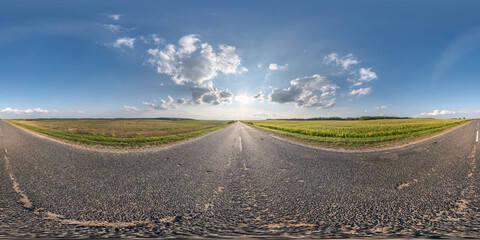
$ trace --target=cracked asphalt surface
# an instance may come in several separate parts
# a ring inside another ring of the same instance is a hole
[[[305,237],[309,238],[368,237],[480,237],[479,159],[480,146],[476,139],[480,121],[476,120],[437,137],[398,149],[373,152],[338,152],[311,148],[287,142],[240,123],[235,124],[201,138],[164,149],[119,153],[83,149],[42,138],[2,121],[0,127],[0,237],[171,237]]]

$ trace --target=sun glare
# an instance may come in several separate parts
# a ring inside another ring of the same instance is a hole
[[[245,95],[239,95],[235,97],[236,101],[240,103],[242,105],[248,104],[250,101],[250,97],[249,97]]]

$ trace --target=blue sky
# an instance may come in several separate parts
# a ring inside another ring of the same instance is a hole
[[[480,21],[478,17],[479,1],[206,1],[0,1],[0,118],[72,117],[187,117],[201,119],[249,119],[376,115],[447,118],[456,117],[480,117]]]

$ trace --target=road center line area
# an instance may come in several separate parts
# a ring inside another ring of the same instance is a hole
[[[95,151],[73,147],[34,135],[1,121],[3,137],[0,146],[5,152],[0,159],[0,181],[7,184],[0,185],[0,237],[63,237],[72,238],[80,236],[106,238],[174,237],[197,238],[217,236],[243,238],[267,237],[272,238],[306,237],[311,238],[377,237],[388,238],[413,237],[429,238],[440,237],[480,237],[480,200],[477,144],[471,141],[479,120],[459,127],[442,135],[399,149],[392,149],[373,152],[345,152],[317,149],[289,142],[239,122],[193,141],[161,149],[117,153]]]
[[[478,142],[478,130],[476,133],[476,142]]]
[[[241,152],[242,150],[242,140],[240,136],[239,138],[239,148]]]

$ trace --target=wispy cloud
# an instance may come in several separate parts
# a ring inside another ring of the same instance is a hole
[[[288,64],[283,65],[279,65],[275,63],[273,63],[269,65],[269,69],[274,71],[279,70],[283,70],[287,68],[288,66]]]
[[[40,113],[49,113],[54,111],[52,111],[39,108],[27,109],[22,109],[24,110],[8,107],[1,110],[0,109],[0,113],[15,114],[23,114]]]
[[[141,36],[138,38],[146,44],[154,44],[158,45],[163,44],[165,43],[165,39],[164,39],[160,37],[156,34],[150,34],[146,36]]]
[[[112,14],[108,16],[110,18],[116,21],[120,20],[120,19],[122,15],[116,14]]]
[[[338,66],[342,66],[346,71],[351,65],[356,65],[360,63],[360,62],[353,54],[349,54],[342,57],[338,56],[340,55],[336,53],[332,53],[330,54],[324,58],[325,63],[330,64],[334,64]]]
[[[116,34],[121,33],[119,32],[124,32],[133,30],[136,28],[127,28],[120,26],[122,25],[110,24],[101,24],[99,25],[106,29]]]
[[[348,94],[351,95],[358,95],[358,96],[370,94],[372,91],[370,87],[366,88],[362,88],[354,90],[350,90],[352,91]]]
[[[127,111],[131,112],[135,112],[139,111],[139,109],[135,107],[131,106],[124,105],[123,108]]]
[[[434,110],[433,112],[425,113],[421,113],[415,116],[416,117],[435,116],[446,115],[450,114],[454,114],[458,113],[456,111],[444,110]]]
[[[378,110],[382,109],[386,109],[389,107],[387,106],[384,105],[380,106],[376,106],[375,109]]]
[[[153,110],[164,110],[169,109],[176,108],[176,106],[174,103],[174,99],[170,96],[168,96],[168,100],[160,99],[160,101],[159,103],[155,103],[143,102],[144,105],[148,106]]]
[[[121,27],[120,25],[110,24],[102,24],[102,28],[103,27],[109,30],[114,33],[118,33],[120,31]]]

